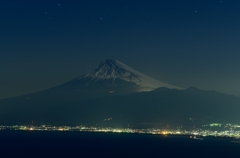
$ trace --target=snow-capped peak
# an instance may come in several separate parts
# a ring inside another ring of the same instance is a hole
[[[113,60],[110,59],[102,61],[95,69],[94,69],[89,73],[81,76],[77,79],[89,78],[90,77],[92,82],[93,81],[94,81],[106,79],[112,79],[114,83],[115,78],[116,79],[120,79],[128,82],[132,82],[142,87],[142,91],[148,91],[161,87],[165,87],[173,89],[183,89],[179,87],[178,87],[165,83],[158,81],[147,76],[137,71],[121,62],[117,60]]]

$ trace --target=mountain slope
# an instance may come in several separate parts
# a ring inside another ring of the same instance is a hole
[[[74,102],[78,102],[82,100],[86,100],[90,99],[116,95],[126,95],[147,90],[147,91],[155,89],[162,86],[165,86],[169,88],[179,88],[165,83],[160,82],[149,77],[143,74],[116,60],[112,60],[108,59],[103,61],[94,69],[87,73],[75,78],[72,80],[61,85],[39,92],[18,97],[0,100],[0,107],[3,113],[7,113],[13,111],[35,107],[36,108],[42,108],[55,106],[61,104],[66,104]]]
[[[63,84],[59,86],[34,94],[34,96],[42,98],[50,98],[48,97],[55,98],[61,100],[66,99],[76,100],[94,98],[112,95],[124,95],[139,92],[146,91],[150,91],[160,87],[166,87],[172,89],[182,89],[182,88],[165,83],[158,81],[147,76],[139,72],[117,60],[112,60],[108,59],[103,61],[94,69],[87,73],[75,78],[74,79]],[[32,95],[27,95],[29,99]]]
[[[182,89],[181,88],[168,84],[158,81],[147,76],[133,69],[128,66],[117,60],[112,60],[108,59],[103,61],[94,69],[87,73],[73,79],[61,85],[39,92],[18,97],[6,99],[4,100],[11,100],[13,103],[15,99],[16,105],[19,100],[23,101],[24,100],[34,100],[37,102],[42,102],[42,104],[48,104],[55,99],[55,102],[61,102],[76,101],[84,99],[94,98],[112,95],[124,95],[144,91],[154,90],[155,89],[162,86],[170,88]]]

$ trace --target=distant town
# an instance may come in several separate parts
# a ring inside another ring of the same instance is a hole
[[[85,126],[62,126],[42,125],[38,126],[28,125],[16,125],[8,126],[2,125],[0,126],[0,130],[6,130],[27,131],[68,131],[89,132],[99,132],[120,133],[126,133],[147,134],[159,134],[167,136],[168,135],[185,135],[205,137],[205,136],[224,137],[240,138],[240,125],[234,124],[227,124],[213,123],[211,124],[203,125],[202,128],[190,129],[183,129],[179,128],[173,129],[166,129],[152,128],[142,129],[120,128],[115,128],[107,127],[109,128],[93,127],[94,126],[89,127]]]

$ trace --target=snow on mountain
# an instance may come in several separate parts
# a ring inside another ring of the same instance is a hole
[[[112,80],[113,84],[115,80],[116,79],[120,79],[128,82],[132,82],[140,86],[141,87],[141,91],[150,91],[157,88],[162,87],[166,87],[172,89],[182,89],[182,88],[158,81],[143,74],[137,71],[121,62],[117,60],[113,60],[109,59],[103,61],[94,69],[89,73],[82,75],[77,79],[83,79],[90,78],[89,84],[96,81],[101,80],[107,79]]]

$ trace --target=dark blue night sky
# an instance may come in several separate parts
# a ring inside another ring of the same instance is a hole
[[[195,86],[202,89],[213,90],[229,94],[240,95],[240,15],[240,0],[161,0],[157,1],[137,0],[52,0],[7,0],[0,2],[0,17],[1,21],[0,30],[0,98],[4,98],[43,90],[60,84],[80,75],[95,66],[104,59],[117,59],[143,73],[161,81],[183,87]]]

